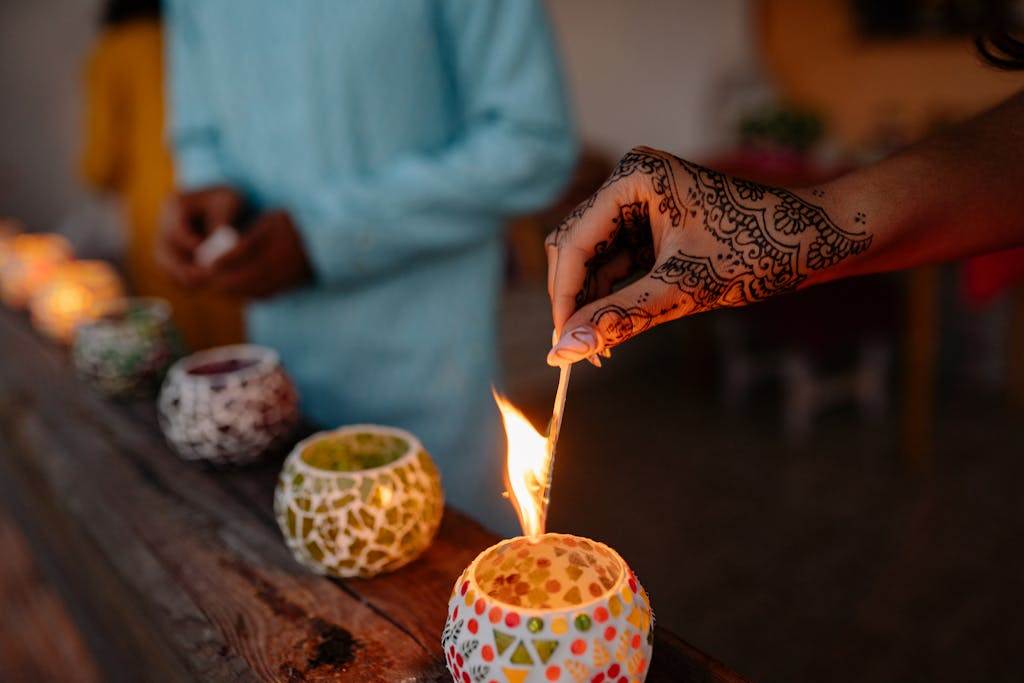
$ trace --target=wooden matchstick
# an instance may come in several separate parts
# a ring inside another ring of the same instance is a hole
[[[541,501],[542,505],[542,528],[546,528],[546,519],[550,498],[551,483],[553,472],[555,451],[560,432],[572,364],[567,363],[560,366],[560,373],[548,435],[547,444],[547,475]]]

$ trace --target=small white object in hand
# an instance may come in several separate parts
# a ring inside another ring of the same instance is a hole
[[[228,225],[220,225],[196,248],[194,258],[197,265],[204,267],[209,267],[225,254],[235,247],[239,240],[239,236],[236,230]]]

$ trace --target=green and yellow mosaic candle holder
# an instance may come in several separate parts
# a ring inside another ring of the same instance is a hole
[[[285,461],[275,493],[275,515],[286,541],[297,561],[319,573],[342,577],[368,577],[400,568],[418,557],[431,544],[442,519],[444,500],[439,471],[417,438],[404,430],[374,425],[354,425],[315,435],[299,443]]]
[[[170,305],[162,299],[150,298],[125,298],[117,301],[102,310],[96,320],[79,327],[72,349],[73,361],[79,376],[105,396],[120,399],[155,395],[169,367],[181,353],[181,342],[172,322]]]
[[[448,668],[455,683],[548,683],[555,681],[570,683],[641,683],[646,677],[652,655],[654,618],[648,596],[622,558],[606,545],[577,536],[548,533],[533,542],[523,536],[503,541],[482,552],[459,577],[452,592],[442,642]]]

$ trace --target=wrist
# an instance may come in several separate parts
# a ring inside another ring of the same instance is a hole
[[[836,279],[864,275],[884,269],[879,266],[880,256],[887,252],[891,239],[891,233],[888,229],[888,208],[874,188],[851,173],[831,181],[793,191],[800,197],[821,210],[823,230],[812,242],[819,241],[847,245],[845,255],[830,260],[824,267],[814,267],[815,263],[809,260],[805,286],[819,284]]]

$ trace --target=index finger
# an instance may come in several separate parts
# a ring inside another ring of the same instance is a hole
[[[553,268],[554,272],[549,272],[550,293],[553,321],[556,332],[560,335],[565,322],[577,308],[577,295],[583,288],[587,274],[587,263],[595,254],[599,244],[607,243],[616,230],[620,190],[613,184],[599,190],[575,209],[549,238],[549,242],[555,245],[555,253],[549,256],[549,269]]]

